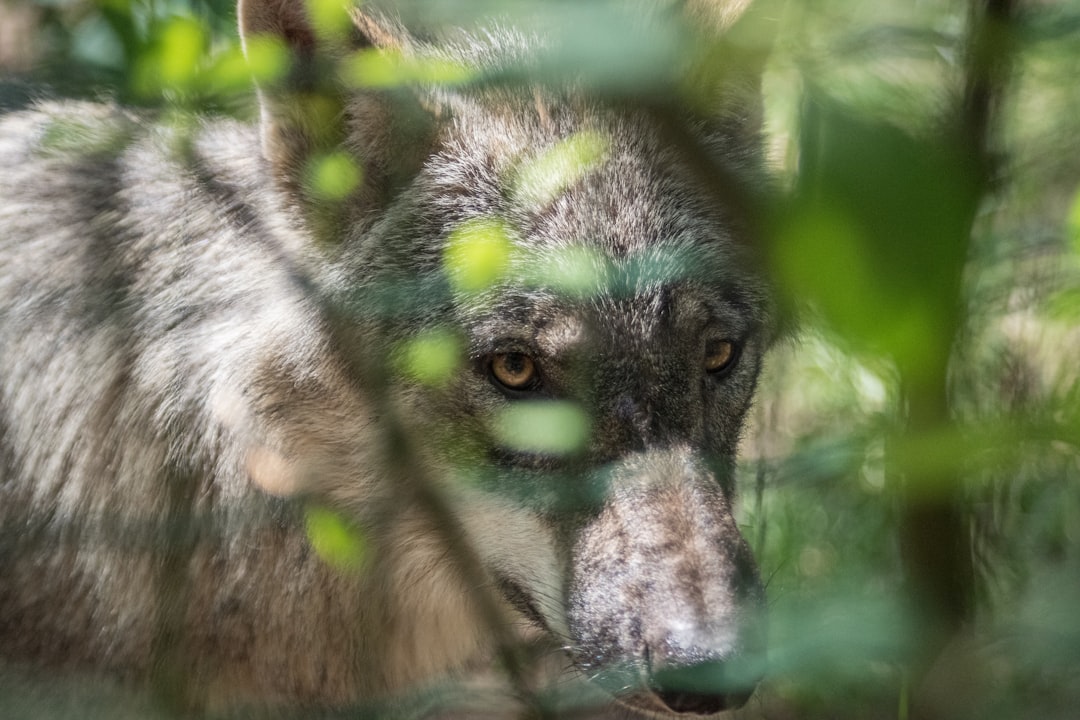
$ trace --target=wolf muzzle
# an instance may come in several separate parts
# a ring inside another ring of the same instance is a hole
[[[694,450],[679,449],[636,454],[612,470],[607,501],[579,536],[573,555],[567,614],[579,665],[623,702],[638,709],[705,716],[743,705],[760,679],[763,648],[763,591],[752,555],[735,522],[727,492]]]

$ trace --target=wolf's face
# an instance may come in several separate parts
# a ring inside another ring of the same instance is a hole
[[[346,107],[348,144],[364,164],[365,182],[341,216],[332,266],[321,278],[327,295],[354,327],[352,352],[389,381],[385,393],[472,546],[493,585],[526,626],[554,637],[584,673],[631,707],[647,711],[710,714],[741,704],[758,679],[753,660],[761,649],[762,584],[732,512],[734,456],[772,326],[765,282],[753,271],[745,245],[746,222],[710,183],[701,167],[732,161],[754,182],[745,136],[693,119],[674,128],[646,110],[586,99],[583,92],[484,86],[354,97]],[[269,124],[267,147],[302,212],[308,203],[289,172],[305,148],[302,127]],[[531,41],[495,31],[464,53],[475,60]],[[376,20],[360,22],[369,34]]]
[[[444,127],[435,152],[416,178],[410,209],[425,232],[393,233],[392,241],[408,263],[387,266],[383,288],[393,286],[393,277],[427,278],[428,293],[397,301],[405,324],[387,320],[398,347],[443,332],[461,349],[461,359],[447,379],[431,384],[402,377],[409,421],[438,447],[437,467],[453,469],[459,516],[504,595],[534,625],[553,633],[570,649],[579,667],[633,706],[704,714],[739,705],[757,678],[746,660],[761,648],[759,619],[762,591],[753,560],[732,516],[732,477],[735,449],[765,348],[768,324],[762,283],[750,272],[738,239],[739,228],[644,114],[595,106],[542,106],[544,99],[523,98],[513,124],[504,124],[482,102],[458,111],[476,113]],[[499,256],[491,275],[469,283],[484,251]],[[476,522],[477,506],[493,509]]]

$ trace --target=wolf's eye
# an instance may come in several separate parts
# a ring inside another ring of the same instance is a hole
[[[539,381],[539,376],[535,361],[526,354],[516,352],[496,354],[492,357],[490,365],[490,373],[495,380],[507,389],[522,391],[534,389]]]
[[[710,374],[720,374],[725,372],[733,366],[737,357],[737,349],[734,343],[728,340],[711,340],[706,343],[704,363],[704,369]]]

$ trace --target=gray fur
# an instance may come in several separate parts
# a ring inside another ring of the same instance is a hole
[[[47,103],[0,119],[0,651],[8,664],[113,678],[133,687],[175,692],[180,705],[201,713],[296,707],[330,708],[395,697],[448,680],[498,687],[496,619],[508,622],[525,643],[568,650],[568,677],[590,676],[618,697],[618,713],[706,712],[740,701],[756,678],[712,689],[679,685],[680,668],[725,669],[760,651],[761,583],[732,515],[734,455],[773,323],[766,285],[751,268],[738,209],[725,208],[651,113],[568,89],[486,86],[339,93],[341,126],[317,128],[296,88],[264,88],[262,129],[222,120],[156,123],[107,105]],[[497,25],[440,42],[413,38],[381,15],[357,17],[360,39],[490,67],[527,56],[543,42]],[[498,438],[504,409],[550,399],[574,401],[592,425],[586,444],[567,456],[518,450]],[[497,217],[512,243],[509,272],[476,293],[458,288],[444,268],[446,245],[462,225]],[[304,507],[331,507],[361,528],[369,544],[361,571],[331,567],[312,550],[304,524]],[[304,160],[340,145],[364,167],[364,183],[342,203],[320,202],[305,186]],[[690,120],[683,129],[746,183],[761,182],[751,132],[733,132],[726,121]],[[449,333],[462,344],[461,361],[445,383],[424,383],[401,369],[401,348],[432,329]],[[601,138],[600,157],[553,190],[538,190],[521,178],[546,152],[573,137]],[[302,10],[270,0],[241,6],[243,30],[281,31],[308,51]],[[486,368],[493,354],[527,353],[541,369],[543,386],[523,398],[500,389]],[[596,283],[586,291],[568,291],[542,272],[583,251]],[[701,365],[711,340],[734,340],[740,353],[729,373],[709,377]],[[558,681],[564,665],[556,649],[521,682],[544,687]],[[479,570],[446,548],[459,529]],[[615,713],[603,693],[596,714]]]

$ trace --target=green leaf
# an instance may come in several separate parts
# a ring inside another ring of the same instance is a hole
[[[575,133],[547,148],[536,156],[524,162],[517,168],[512,193],[520,199],[536,205],[545,205],[549,203],[599,165],[607,156],[610,145],[610,139],[603,133],[586,130]]]
[[[457,85],[465,83],[474,77],[475,73],[471,68],[452,60],[441,58],[410,57],[396,51],[377,49],[364,49],[354,53],[343,61],[340,68],[341,79],[347,84],[360,88],[389,88],[412,85]]]
[[[463,354],[463,348],[460,338],[450,330],[436,328],[406,342],[399,350],[400,362],[404,372],[423,383],[431,385],[440,385],[446,383],[460,364]]]
[[[562,401],[539,401],[512,404],[497,414],[493,431],[499,441],[516,450],[539,453],[567,454],[582,449],[589,438],[590,420],[588,415],[578,404]]]
[[[364,565],[367,549],[367,541],[360,528],[334,511],[318,506],[310,506],[305,509],[305,527],[308,538],[313,548],[322,560],[333,567],[344,570],[358,570]]]
[[[352,156],[342,150],[313,158],[309,166],[308,186],[313,195],[324,200],[337,201],[345,199],[359,186],[362,180],[361,169]]]
[[[512,247],[509,227],[501,220],[485,217],[467,221],[461,225],[450,235],[444,255],[444,264],[452,285],[457,290],[468,293],[481,291],[495,284],[504,276],[509,266]]]

